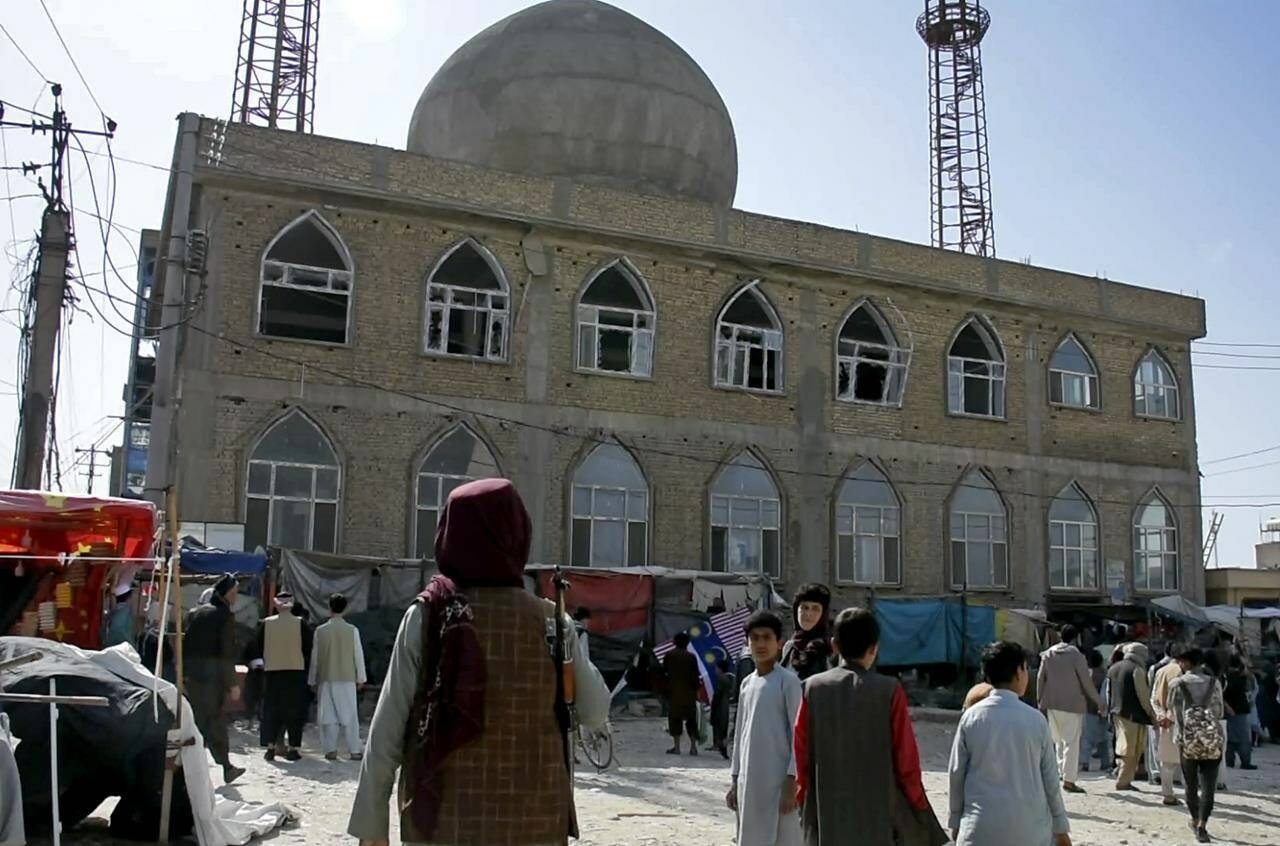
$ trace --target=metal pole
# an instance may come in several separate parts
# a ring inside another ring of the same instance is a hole
[[[22,418],[18,446],[19,459],[15,487],[22,489],[42,489],[50,406],[53,392],[53,376],[63,302],[65,298],[69,242],[70,221],[68,211],[51,209],[44,213],[40,241],[39,274],[35,282],[35,313],[22,405]]]
[[[172,572],[171,593],[175,623],[175,639],[173,650],[175,670],[176,704],[173,724],[167,735],[159,837],[157,842],[164,844],[169,843],[169,834],[174,771],[181,766],[180,753],[182,746],[181,734],[184,693],[184,678],[182,641],[183,631],[179,531],[176,488],[171,487],[167,492],[166,513],[170,543],[169,566]]]
[[[58,726],[58,713],[56,679],[49,678],[49,695],[51,699],[49,704],[50,724],[51,785],[52,827],[52,840],[53,846],[60,846],[61,825],[60,820],[58,763],[59,759],[57,742]]]
[[[178,138],[175,145],[175,161],[169,219],[164,223],[170,233],[165,253],[162,311],[153,395],[153,405],[146,485],[148,500],[161,505],[161,493],[173,484],[173,467],[176,457],[176,410],[177,406],[176,375],[185,297],[185,251],[200,122],[199,115],[185,113],[180,118]]]

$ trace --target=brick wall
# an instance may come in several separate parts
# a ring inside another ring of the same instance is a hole
[[[233,163],[202,171],[201,217],[212,222],[208,309],[201,323],[237,342],[204,342],[185,377],[205,380],[205,399],[184,400],[183,415],[209,415],[211,442],[183,443],[182,471],[208,488],[198,497],[208,512],[190,519],[243,520],[244,472],[251,444],[290,402],[300,405],[329,433],[344,462],[341,549],[351,553],[401,557],[411,553],[412,480],[425,447],[464,418],[495,447],[499,464],[540,507],[540,556],[547,562],[566,559],[568,476],[598,437],[616,437],[635,454],[651,486],[651,562],[675,566],[705,566],[710,554],[706,488],[725,460],[750,447],[773,469],[783,502],[785,581],[833,577],[831,499],[843,472],[866,456],[878,458],[903,498],[903,585],[888,591],[930,595],[948,590],[947,499],[968,466],[986,467],[1010,511],[1011,601],[1040,601],[1046,589],[1044,519],[1051,496],[1075,478],[1095,499],[1103,534],[1103,557],[1130,560],[1132,509],[1154,483],[1180,508],[1183,581],[1191,586],[1198,561],[1197,485],[1192,423],[1139,420],[1133,416],[1131,378],[1139,359],[1153,344],[1168,356],[1183,383],[1183,407],[1190,409],[1188,343],[1203,332],[1203,302],[1018,264],[990,261],[813,225],[438,162],[383,148],[236,126],[228,128],[225,154]],[[351,340],[345,347],[256,338],[259,267],[264,248],[283,226],[315,207],[344,239],[355,265]],[[441,253],[470,236],[491,251],[505,269],[514,315],[508,361],[495,365],[422,354],[424,280]],[[650,286],[658,312],[653,378],[640,380],[579,372],[574,367],[574,303],[586,276],[619,255],[628,258]],[[756,278],[785,326],[785,392],[776,396],[717,389],[711,383],[715,315],[735,289]],[[834,338],[849,307],[866,296],[879,308],[912,358],[901,409],[846,403],[834,400]],[[970,315],[981,315],[1000,336],[1007,366],[1005,420],[957,419],[946,412],[946,356],[951,337]],[[1074,331],[1101,369],[1102,408],[1095,412],[1050,407],[1045,372],[1048,358],[1067,331]],[[545,277],[523,245],[533,232],[548,265]],[[442,201],[491,202],[493,215],[452,207]],[[780,257],[768,265],[731,254],[732,249]],[[530,453],[529,425],[550,447]],[[516,214],[545,215],[561,222],[519,221]]]

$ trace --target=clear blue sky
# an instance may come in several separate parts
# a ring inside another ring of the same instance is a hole
[[[1280,124],[1279,2],[993,0],[984,56],[997,244],[1000,256],[1205,297],[1210,342],[1279,344],[1276,269],[1280,259],[1280,177],[1274,159]],[[669,34],[700,62],[723,95],[737,128],[740,158],[737,207],[926,243],[929,239],[925,49],[913,30],[920,3],[831,0],[788,4],[718,0],[619,0],[619,4]],[[228,115],[241,11],[239,2],[45,0],[105,111],[119,122],[116,155],[167,166],[179,111]],[[400,146],[421,87],[450,53],[476,31],[527,4],[515,0],[323,0],[315,131],[323,134]],[[1271,359],[1197,355],[1200,364],[1269,367],[1276,370],[1196,369],[1195,390],[1202,462],[1280,444],[1280,348],[1201,347],[1205,352],[1277,356]],[[65,486],[84,488],[71,448],[119,441],[110,415],[120,415],[128,342],[90,312],[73,317],[59,417]],[[2,22],[43,73],[64,84],[71,120],[88,128],[100,120],[37,1],[9,4]],[[115,221],[126,227],[159,227],[167,177],[155,170],[121,162]],[[1280,503],[1279,464],[1205,477],[1205,502]],[[0,98],[47,111],[52,102],[28,62],[0,35]],[[11,276],[37,225],[41,201],[23,198],[0,210],[3,273]],[[1260,516],[1280,513],[1277,508],[1229,508],[1219,546],[1221,564],[1250,563]],[[16,416],[13,367],[0,368],[0,466],[10,467]],[[8,163],[47,158],[47,143],[18,130],[5,133]],[[86,274],[101,271],[102,240],[82,217],[78,260]],[[1206,474],[1280,461],[1280,449],[1237,461],[1204,465]],[[85,161],[72,161],[76,206],[92,209]],[[0,358],[13,363],[18,335],[7,311],[0,327]],[[115,233],[109,249],[118,264],[132,264],[133,232]],[[3,197],[35,190],[18,174],[8,172]],[[100,193],[110,176],[103,159],[90,158]],[[112,291],[125,296],[128,286],[107,276]]]

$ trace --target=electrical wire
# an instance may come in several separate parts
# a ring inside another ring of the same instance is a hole
[[[39,1],[57,37],[79,78],[105,121],[105,112],[79,66],[67,43],[63,37],[51,13],[45,0]]]
[[[1276,466],[1280,465],[1280,461],[1273,461],[1265,463],[1236,468],[1204,474],[1207,477],[1214,477],[1242,472]]]
[[[1249,457],[1274,451],[1280,450],[1280,444],[1224,457],[1200,462],[1201,466],[1227,462],[1241,458]]]
[[[488,420],[506,427],[544,432],[554,436],[597,445],[617,443],[615,438],[601,435],[596,428],[575,429],[570,426],[542,425],[503,415],[466,408],[429,396],[384,385],[372,380],[283,354],[246,340],[207,330],[192,323],[190,329],[239,350],[254,352],[265,357],[328,375],[350,384],[387,394],[407,398],[449,413]],[[626,443],[631,452],[720,467],[726,466],[721,458],[687,453],[634,443]],[[963,482],[894,481],[896,487],[944,488],[948,489],[967,488],[990,490],[984,486],[967,484]],[[794,470],[773,467],[770,472],[779,475],[840,481],[846,478],[844,474]],[[1014,489],[995,485],[995,489],[1003,495],[1053,501],[1058,495]],[[1226,508],[1252,508],[1280,506],[1279,501],[1255,503],[1223,503],[1213,507]],[[1093,503],[1133,506],[1133,501],[1098,498]],[[1171,507],[1186,509],[1205,507],[1202,502],[1177,504],[1169,503]]]
[[[34,71],[46,84],[51,82],[45,74],[41,71],[4,26],[3,23],[0,23],[0,31],[3,31],[5,35]]]

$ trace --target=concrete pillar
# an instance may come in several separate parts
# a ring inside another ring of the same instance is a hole
[[[800,435],[797,462],[801,475],[792,479],[788,486],[793,493],[788,524],[799,535],[787,545],[796,553],[797,560],[787,562],[786,581],[793,588],[806,581],[832,582],[833,576],[829,561],[827,531],[830,509],[829,494],[834,482],[827,477],[835,471],[828,460],[829,438],[826,421],[829,410],[830,384],[826,365],[829,333],[820,330],[818,314],[818,294],[810,287],[799,292],[800,320],[798,327],[788,327],[795,337],[794,349],[799,357],[797,371],[799,380],[795,416]]]
[[[516,320],[525,325],[525,401],[530,404],[524,411],[525,421],[536,425],[521,428],[519,435],[520,454],[513,468],[514,480],[526,503],[533,526],[530,561],[544,563],[559,563],[559,551],[549,549],[546,527],[548,498],[563,496],[562,492],[553,488],[548,459],[554,452],[554,436],[544,428],[548,422],[542,409],[547,399],[550,368],[550,304],[555,250],[543,244],[537,236],[530,234],[521,241],[526,267],[529,273],[521,311]]]

